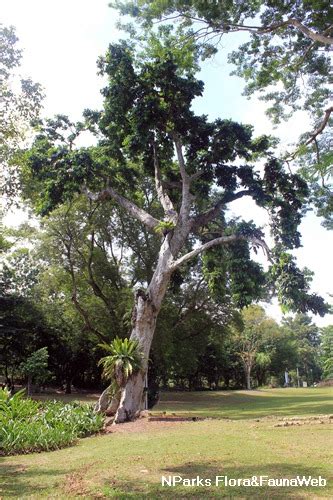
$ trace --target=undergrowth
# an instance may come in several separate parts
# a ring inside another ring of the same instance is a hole
[[[20,391],[12,396],[5,390],[0,390],[0,455],[7,455],[55,450],[73,444],[78,439],[99,432],[103,426],[103,416],[98,414],[94,413],[92,405],[82,405],[78,403],[64,403],[56,401],[39,402],[24,397],[24,391]]]

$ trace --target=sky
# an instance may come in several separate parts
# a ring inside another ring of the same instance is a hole
[[[104,83],[97,74],[96,59],[106,52],[109,43],[116,41],[123,36],[116,28],[118,13],[108,7],[108,0],[58,0],[54,2],[43,0],[1,0],[1,22],[5,25],[14,25],[19,41],[19,45],[23,50],[23,57],[20,72],[24,77],[29,76],[44,87],[45,95],[43,115],[49,117],[55,114],[65,114],[74,120],[81,118],[82,111],[86,108],[99,109],[102,104],[102,98],[99,91]],[[236,121],[254,124],[256,134],[271,133],[280,137],[282,147],[288,147],[308,126],[307,118],[301,114],[296,115],[293,119],[274,130],[264,112],[264,104],[254,98],[248,99],[241,95],[244,84],[240,78],[228,75],[233,68],[227,62],[226,54],[242,41],[239,34],[224,38],[221,49],[217,55],[203,64],[199,76],[205,83],[205,91],[203,97],[197,99],[194,105],[195,112],[208,114],[210,118],[231,118]],[[299,266],[311,269],[314,273],[312,289],[330,301],[329,294],[333,294],[332,261],[333,234],[320,226],[320,219],[310,212],[304,219],[301,228],[303,246],[294,252],[298,259]],[[243,199],[231,205],[232,212],[265,225],[267,221],[260,210],[253,203]],[[315,321],[320,327],[333,323],[333,315],[327,315],[323,318],[315,317]],[[19,211],[5,218],[5,223],[18,224],[23,216]],[[268,313],[277,319],[281,320],[281,313],[276,303],[267,308]]]

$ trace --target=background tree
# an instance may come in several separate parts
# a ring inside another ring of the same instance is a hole
[[[28,395],[32,395],[33,390],[32,384],[42,385],[46,381],[50,374],[49,370],[47,369],[48,365],[48,359],[49,355],[46,347],[45,347],[38,350],[33,353],[23,362],[21,364],[19,368],[20,371],[23,376],[27,377],[28,383]]]
[[[328,326],[321,329],[321,337],[322,341],[321,346],[321,361],[323,373],[325,379],[333,379],[333,325]]]
[[[30,79],[23,79],[17,73],[17,68],[19,67],[22,56],[22,51],[17,48],[18,37],[17,39],[14,27],[6,27],[0,24],[0,71],[1,79],[0,88],[1,112],[0,135],[0,191],[5,197],[9,204],[13,202],[13,197],[18,194],[19,186],[19,178],[17,165],[18,157],[30,126],[30,122],[38,117],[41,107],[41,103],[43,95],[40,85],[35,83]]]
[[[271,360],[268,353],[264,351],[265,341],[272,331],[277,329],[278,327],[274,320],[267,317],[263,308],[259,306],[253,305],[246,308],[242,311],[242,325],[235,331],[234,340],[236,351],[242,362],[246,383],[246,389],[251,390],[251,376],[253,368],[257,365],[258,369],[262,371],[267,368]]]
[[[319,380],[321,375],[321,370],[319,358],[320,352],[320,345],[321,341],[319,329],[306,314],[298,314],[293,318],[287,318],[283,320],[283,326],[287,331],[287,336],[294,339],[297,347],[297,355],[296,364],[299,368],[299,375],[309,384]]]

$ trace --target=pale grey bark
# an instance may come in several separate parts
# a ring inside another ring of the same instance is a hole
[[[161,307],[170,279],[172,273],[171,268],[173,258],[170,247],[171,234],[168,234],[163,243],[160,250],[158,262],[152,279],[148,287],[147,292],[139,291],[136,293],[134,314],[134,324],[130,339],[138,340],[143,359],[143,363],[142,370],[130,378],[122,391],[119,407],[115,419],[115,423],[131,420],[137,417],[141,409],[145,375],[147,369],[150,349],[156,326],[157,317]]]
[[[156,146],[154,143],[153,147],[154,159],[155,181],[155,185],[158,197],[161,204],[164,210],[167,219],[175,223],[177,222],[177,214],[174,206],[167,192],[164,187],[161,173],[159,163],[158,155]]]
[[[94,410],[97,413],[105,413],[109,405],[110,399],[111,386],[108,386],[102,393],[99,398],[99,399],[95,405]]]
[[[314,41],[329,45],[333,45],[333,38],[320,33],[315,32],[311,30],[300,22],[299,20],[290,18],[289,20],[288,18],[287,24],[294,26],[306,36]]]
[[[248,241],[252,243],[256,247],[261,247],[269,258],[269,251],[268,247],[264,241],[253,237],[234,234],[229,236],[222,236],[218,238],[212,240],[202,245],[190,252],[184,255],[175,261],[173,265],[173,269],[175,269],[190,259],[214,246],[228,244],[237,241]]]
[[[239,240],[249,239],[254,246],[260,246],[268,252],[266,244],[258,239],[235,235],[222,236],[204,244],[182,256],[180,254],[190,234],[195,228],[212,220],[218,215],[220,208],[215,206],[205,214],[199,215],[195,220],[191,215],[192,202],[194,198],[190,191],[191,183],[201,175],[188,175],[183,155],[182,145],[178,136],[172,135],[178,161],[182,193],[179,214],[175,211],[172,202],[165,189],[161,175],[156,148],[154,148],[155,185],[158,198],[164,210],[166,219],[175,222],[175,227],[164,238],[161,246],[155,271],[146,291],[140,290],[136,292],[133,316],[133,327],[130,338],[138,341],[143,358],[142,370],[130,377],[121,392],[120,401],[115,417],[115,423],[132,420],[138,416],[142,408],[143,393],[145,376],[148,365],[149,354],[155,330],[157,318],[173,272],[182,264],[202,252],[215,245],[226,244]],[[85,192],[93,200],[114,199],[131,215],[153,231],[160,222],[142,209],[116,192],[113,188],[110,187],[96,194]],[[244,191],[222,202],[227,203],[250,192]]]
[[[93,193],[86,189],[84,189],[84,193],[93,201],[101,201],[109,199],[113,199],[132,216],[144,224],[152,230],[161,222],[152,216],[147,212],[141,208],[131,201],[121,195],[111,187],[108,187],[97,193]]]
[[[97,413],[103,413],[109,415],[115,415],[119,406],[121,395],[120,389],[116,394],[113,394],[113,389],[110,384],[102,393],[99,398],[99,399],[95,405],[94,410]]]

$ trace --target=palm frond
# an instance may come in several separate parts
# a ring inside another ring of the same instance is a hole
[[[136,340],[132,340],[127,338],[123,339],[117,337],[109,344],[100,344],[100,346],[110,354],[104,357],[99,361],[98,365],[103,367],[102,376],[107,379],[115,381],[119,386],[123,386],[131,376],[142,368],[142,354],[139,348],[139,342]]]

